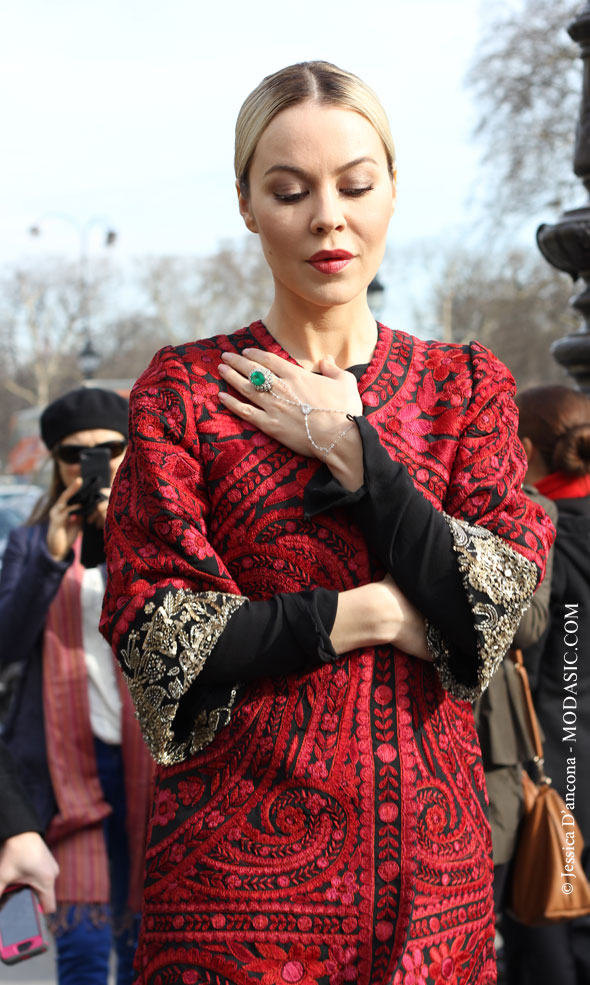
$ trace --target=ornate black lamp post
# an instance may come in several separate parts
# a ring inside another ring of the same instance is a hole
[[[590,197],[588,205],[565,212],[555,225],[542,224],[537,231],[537,242],[541,252],[551,265],[570,274],[575,282],[580,278],[585,282],[584,289],[572,300],[572,306],[581,314],[584,321],[577,332],[556,341],[551,349],[554,358],[573,377],[580,389],[590,393]],[[584,65],[583,88],[574,159],[574,172],[582,181],[590,196],[590,0],[568,27],[569,36],[579,44]]]
[[[77,358],[80,369],[85,380],[92,380],[101,362],[101,357],[94,347],[91,337],[87,330],[86,339],[84,345],[78,354]]]
[[[383,312],[385,297],[385,287],[376,274],[367,289],[367,301],[370,309],[375,318],[378,320]]]

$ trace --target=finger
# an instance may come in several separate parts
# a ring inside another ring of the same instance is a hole
[[[253,358],[248,358],[237,353],[224,353],[222,355],[223,362],[220,366],[229,365],[236,371],[240,373],[244,378],[248,379],[253,371],[268,368],[262,361],[258,361]],[[280,378],[280,372],[272,370]],[[279,359],[279,363],[285,363],[285,361]],[[250,350],[253,354],[256,350]],[[279,365],[278,370],[282,369]],[[261,352],[260,355],[266,355]]]
[[[39,900],[43,914],[47,914],[55,912],[56,908],[56,900],[54,888],[48,888],[46,889],[39,889],[38,892]]]
[[[251,382],[232,367],[221,364],[219,368],[220,375],[228,384],[240,394],[257,404],[257,406],[263,407],[267,393],[263,391],[258,391]],[[256,368],[256,364],[250,362],[250,365]]]
[[[332,379],[336,379],[340,378],[344,375],[347,375],[347,370],[342,369],[336,364],[332,355],[326,355],[320,362],[320,366],[319,366],[321,374]]]
[[[223,405],[242,418],[250,422],[259,429],[264,430],[263,424],[267,418],[266,413],[260,408],[248,403],[244,403],[227,392],[220,392],[219,398]]]
[[[99,531],[104,529],[106,517],[104,513],[97,509],[90,515],[86,519],[88,524],[95,526]]]
[[[297,365],[294,361],[266,351],[250,348],[245,348],[242,354],[252,361],[259,363],[262,367],[270,369],[273,373],[279,377],[288,377],[299,371],[306,372],[303,368]]]
[[[329,377],[335,380],[346,377],[354,379],[356,385],[357,381],[356,378],[352,372],[337,365],[332,355],[330,354],[322,359],[320,363],[320,371],[322,375]]]
[[[82,485],[82,477],[77,477],[61,494],[56,501],[56,505],[60,507],[67,507],[68,502],[71,497]]]

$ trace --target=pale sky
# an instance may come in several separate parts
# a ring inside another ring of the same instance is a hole
[[[233,128],[240,103],[263,76],[291,62],[313,58],[330,60],[358,74],[376,90],[387,110],[398,151],[399,199],[389,238],[396,245],[422,238],[454,239],[469,219],[469,199],[478,185],[479,151],[470,138],[475,114],[463,81],[479,32],[479,0],[343,0],[328,4],[312,0],[224,0],[3,0],[0,39],[0,106],[2,157],[0,192],[0,263],[46,252],[76,256],[80,240],[75,228],[48,215],[62,213],[82,226],[97,215],[119,232],[115,251],[122,257],[144,254],[207,254],[222,241],[245,235],[233,189]],[[88,235],[92,255],[102,250],[102,219]],[[27,234],[28,226],[40,220],[44,235],[34,242]]]

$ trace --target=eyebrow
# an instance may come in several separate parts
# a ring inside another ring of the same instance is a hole
[[[275,164],[268,168],[264,173],[264,177],[276,171],[286,171],[305,178],[311,177],[305,170],[294,165],[286,164]],[[363,163],[371,163],[377,165],[377,161],[367,156],[363,156],[347,163],[336,170],[335,174],[340,174],[353,167]]]

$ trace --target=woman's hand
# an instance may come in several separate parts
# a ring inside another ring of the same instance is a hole
[[[95,509],[87,518],[88,522],[94,524],[98,529],[103,530],[105,525],[111,489],[105,487],[100,490],[101,498],[98,502]]]
[[[15,883],[23,883],[32,887],[38,893],[41,905],[44,913],[53,913],[56,908],[54,884],[59,872],[59,866],[39,834],[31,831],[9,837],[0,846],[0,897],[8,885]]]
[[[222,403],[236,414],[299,454],[323,459],[332,468],[332,443],[334,448],[335,467],[354,476],[352,488],[357,488],[362,482],[362,447],[357,430],[346,416],[362,415],[362,405],[355,376],[338,367],[330,355],[320,362],[320,373],[313,373],[277,355],[262,350],[246,349],[243,354],[223,353],[223,362],[219,368],[222,377],[246,402],[229,393],[221,392],[219,396]],[[252,371],[265,369],[272,373],[272,392],[259,392],[250,381]],[[306,415],[302,409],[307,406],[313,409]]]
[[[82,518],[78,512],[79,506],[75,505],[69,506],[69,499],[78,491],[82,484],[82,479],[78,476],[62,493],[51,508],[49,515],[49,523],[47,535],[47,544],[50,555],[57,561],[63,561],[71,549],[82,527]]]
[[[390,644],[408,654],[427,661],[432,660],[427,647],[424,619],[419,611],[407,600],[391,577],[387,575],[383,580],[340,593],[336,617],[331,634],[331,641],[336,653],[341,654],[360,647]]]
[[[385,579],[377,584],[378,589],[383,593],[387,602],[384,607],[393,621],[393,631],[390,642],[404,652],[432,663],[432,657],[428,649],[426,639],[426,630],[424,618],[417,608],[405,597],[391,576],[387,575]]]

